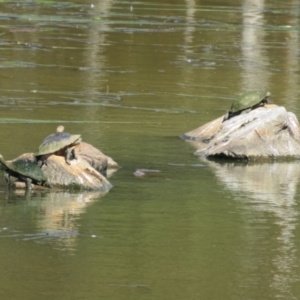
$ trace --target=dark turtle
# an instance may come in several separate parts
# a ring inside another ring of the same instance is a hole
[[[64,126],[61,125],[57,127],[57,132],[46,137],[40,146],[38,152],[34,154],[37,159],[37,163],[41,166],[48,156],[53,154],[65,156],[65,159],[68,164],[71,164],[72,148],[75,145],[79,144],[82,140],[80,135],[72,135],[68,133],[64,132]]]
[[[250,91],[243,94],[236,98],[236,99],[232,104],[230,111],[225,115],[224,120],[225,121],[233,117],[242,113],[248,112],[251,110],[261,106],[268,102],[268,98],[270,97],[270,92],[262,91]]]
[[[33,162],[21,159],[17,159],[12,161],[5,161],[2,155],[0,153],[0,162],[3,166],[7,174],[6,177],[9,186],[12,182],[11,180],[11,176],[17,179],[20,179],[25,182],[27,191],[31,188],[31,184],[32,182],[36,184],[41,185],[47,181],[47,179],[43,172],[39,166]]]

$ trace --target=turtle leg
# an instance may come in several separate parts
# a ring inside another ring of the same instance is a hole
[[[31,179],[27,177],[25,180],[26,187],[26,191],[30,191],[31,190],[31,186],[32,180]]]
[[[43,160],[40,159],[36,161],[37,165],[41,168],[43,164]]]
[[[224,122],[230,119],[236,115],[236,114],[233,113],[229,111],[224,115],[223,122]]]
[[[227,112],[224,116],[222,123],[223,122],[224,122],[228,120],[229,118],[229,112]]]
[[[14,184],[18,178],[15,177],[10,174],[11,173],[6,172],[4,176],[5,177],[5,181],[7,182],[8,187],[14,186]]]
[[[72,148],[67,148],[65,152],[65,157],[66,163],[70,165],[71,164],[72,154]]]
[[[36,163],[41,169],[43,165],[46,165],[47,167],[47,160],[48,156],[41,156],[40,158],[36,160]]]
[[[253,108],[249,108],[244,110],[240,113],[241,115],[244,114],[249,113],[252,109]]]
[[[78,155],[76,154],[75,149],[77,147],[73,147],[71,151],[72,151],[73,159],[77,159],[76,160],[78,159]]]
[[[10,187],[11,186],[11,182],[10,179],[11,181],[9,173],[5,173],[5,175],[4,176],[8,186]]]

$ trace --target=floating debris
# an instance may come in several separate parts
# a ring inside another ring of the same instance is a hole
[[[79,230],[59,230],[57,231],[50,232],[32,233],[27,233],[29,234],[23,233],[15,233],[7,235],[0,236],[0,238],[9,238],[20,237],[21,240],[26,241],[34,240],[44,238],[65,238],[77,236],[84,236],[94,238],[103,238],[103,236],[98,236],[94,234],[90,235],[86,234],[82,234],[77,231]],[[1,229],[3,230],[7,230],[9,229],[5,227]]]
[[[137,169],[137,171],[140,171],[145,173],[149,173],[154,172],[152,173],[157,173],[162,172],[160,170],[150,169]]]
[[[200,164],[193,164],[189,166],[196,167],[203,167],[206,165]]]
[[[122,284],[114,283],[110,283],[107,285],[114,286],[124,287],[133,288],[150,288],[150,285],[142,284]]]
[[[168,163],[168,165],[175,166],[181,166],[179,167],[184,166],[188,166],[186,164],[172,163]]]
[[[141,171],[138,170],[133,173],[136,177],[141,177],[145,175],[145,173]]]
[[[133,174],[137,177],[141,177],[145,175],[147,173],[157,173],[161,172],[160,170],[150,169],[137,169]]]
[[[168,163],[168,165],[173,166],[186,167],[184,166],[199,167],[205,167],[205,165],[201,164],[191,164],[175,163]]]

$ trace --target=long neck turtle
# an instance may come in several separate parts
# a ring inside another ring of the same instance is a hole
[[[64,132],[64,126],[61,125],[57,127],[57,131],[55,134],[51,134],[47,136],[39,147],[38,151],[35,155],[37,159],[38,164],[41,166],[46,159],[52,154],[61,155],[65,156],[66,163],[71,164],[72,150],[72,146],[79,144],[82,140],[80,135],[72,135],[68,133]]]
[[[225,115],[224,120],[225,121],[237,115],[248,112],[267,103],[268,103],[268,99],[271,95],[270,92],[262,91],[250,91],[243,94],[236,98],[236,99],[232,104],[230,111]]]
[[[32,182],[39,185],[45,184],[44,183],[48,180],[39,166],[33,162],[25,160],[20,159],[11,161],[5,161],[2,155],[0,153],[0,162],[3,166],[5,169],[7,173],[7,175],[6,179],[8,183],[8,185],[11,185],[11,181],[12,182],[10,178],[11,176],[21,180],[25,182],[27,191],[31,189],[31,184]]]

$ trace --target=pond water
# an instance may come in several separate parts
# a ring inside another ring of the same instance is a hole
[[[8,160],[26,152],[34,152],[46,135],[53,133],[58,124],[63,124],[67,132],[82,134],[83,139],[114,158],[122,167],[108,179],[114,186],[106,195],[96,192],[55,191],[50,193],[33,192],[30,196],[21,191],[8,190],[1,173],[0,188],[0,287],[0,299],[119,299],[299,299],[300,293],[299,167],[300,162],[244,163],[202,161],[192,153],[196,150],[190,144],[179,139],[180,135],[224,114],[235,96],[248,90],[266,89],[272,93],[272,101],[300,116],[299,59],[299,2],[295,0],[279,1],[274,0],[214,1],[181,0],[121,1],[105,0],[43,1],[13,1],[0,2],[0,126],[1,154]],[[132,175],[138,168],[158,170],[139,177]]]

